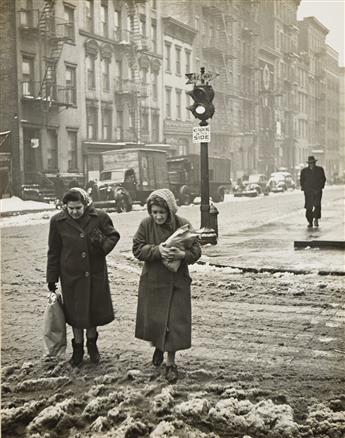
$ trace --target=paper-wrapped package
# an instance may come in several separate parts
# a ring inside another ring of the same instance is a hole
[[[198,238],[198,234],[193,230],[189,224],[185,224],[176,230],[163,244],[163,246],[170,247],[176,247],[183,250],[190,248],[196,238]],[[181,264],[181,260],[175,260],[171,262],[164,260],[163,261],[164,266],[168,268],[171,272],[177,272]]]

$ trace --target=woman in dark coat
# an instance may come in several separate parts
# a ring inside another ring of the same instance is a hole
[[[114,315],[111,298],[105,257],[116,245],[120,237],[119,233],[114,229],[111,218],[104,212],[93,208],[85,191],[79,188],[72,188],[65,193],[63,199],[64,210],[52,217],[50,224],[48,249],[47,272],[48,287],[51,292],[55,292],[57,283],[60,278],[66,320],[72,327],[74,337],[72,341],[73,353],[70,363],[74,366],[80,365],[83,359],[84,351],[84,329],[86,329],[87,343],[87,348],[91,361],[95,363],[99,363],[100,357],[96,342],[98,337],[97,326],[109,323],[114,320]]]
[[[155,348],[152,361],[155,366],[160,366],[164,359],[164,352],[167,352],[166,375],[167,380],[172,383],[177,380],[178,374],[175,362],[175,351],[191,348],[191,280],[188,269],[188,264],[193,264],[201,257],[200,245],[196,239],[187,249],[165,248],[162,244],[176,229],[189,222],[185,219],[176,215],[177,207],[173,193],[167,189],[160,189],[153,192],[149,197],[147,203],[149,216],[141,222],[133,240],[133,253],[136,258],[145,262],[141,275],[139,285],[135,337],[151,342]],[[164,259],[169,261],[181,260],[181,264],[177,272],[172,272],[161,263]]]

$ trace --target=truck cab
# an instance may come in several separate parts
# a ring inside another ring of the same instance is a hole
[[[200,156],[197,154],[191,154],[189,155],[170,157],[168,159],[168,167],[170,187],[178,201],[179,204],[187,205],[193,202],[195,198],[200,196],[201,190],[200,163]],[[231,162],[230,159],[215,157],[209,157],[209,181],[210,195],[214,202],[223,202],[225,193],[231,188],[230,169]]]

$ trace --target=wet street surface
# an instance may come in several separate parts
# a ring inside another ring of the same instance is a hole
[[[131,237],[145,211],[135,211],[128,214],[111,214],[123,238],[108,258],[110,281],[116,317],[114,322],[99,329],[99,343],[102,359],[98,366],[92,365],[86,357],[80,369],[72,369],[69,364],[71,334],[69,330],[66,357],[51,359],[44,356],[42,332],[44,311],[47,301],[45,278],[48,220],[44,220],[39,224],[3,228],[2,236],[2,433],[4,437],[188,437],[292,437],[317,437],[342,438],[345,433],[345,333],[344,276],[298,275],[287,273],[246,273],[240,270],[198,264],[191,267],[193,319],[192,349],[176,353],[180,380],[174,385],[168,385],[164,375],[165,365],[156,368],[151,365],[152,349],[149,344],[135,339],[134,335],[137,289],[141,266],[130,254]],[[232,240],[233,253],[227,255],[226,262],[233,265],[242,257],[239,246],[243,240],[242,251],[260,252],[275,226],[271,223],[289,214],[293,221],[299,221],[305,233],[299,193],[255,202],[255,214],[249,216],[245,201],[238,204],[232,202],[219,204],[220,235]],[[180,214],[198,225],[200,212],[198,206],[180,208]],[[206,257],[225,258],[221,245],[217,256],[215,247],[205,249]],[[265,232],[253,234],[249,239],[242,239],[249,229],[261,228]],[[276,249],[271,238],[271,246],[267,246],[265,254]],[[273,215],[272,208],[278,199],[280,207]],[[332,202],[340,194],[335,191],[329,195]],[[305,267],[305,261],[301,258],[298,266]],[[296,233],[301,229],[294,225]]]

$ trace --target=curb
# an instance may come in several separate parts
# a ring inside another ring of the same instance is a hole
[[[40,213],[48,211],[54,211],[56,210],[58,212],[55,208],[46,208],[42,209],[31,209],[18,211],[14,211],[0,212],[0,218],[10,217],[33,213]]]
[[[345,241],[337,240],[339,241],[331,240],[306,240],[301,241],[294,241],[294,248],[304,248],[308,247],[313,248],[323,248],[338,249],[342,250],[345,249]]]
[[[202,261],[198,261],[197,264],[204,265],[208,264],[209,266],[213,266],[219,268],[228,268],[235,269],[239,270],[243,272],[256,273],[290,273],[296,275],[305,275],[315,273],[315,271],[305,270],[292,269],[276,268],[257,268],[236,266],[226,265],[222,264],[212,263]],[[317,275],[324,276],[330,275],[335,276],[345,276],[345,271],[331,271],[321,270],[316,272]]]

